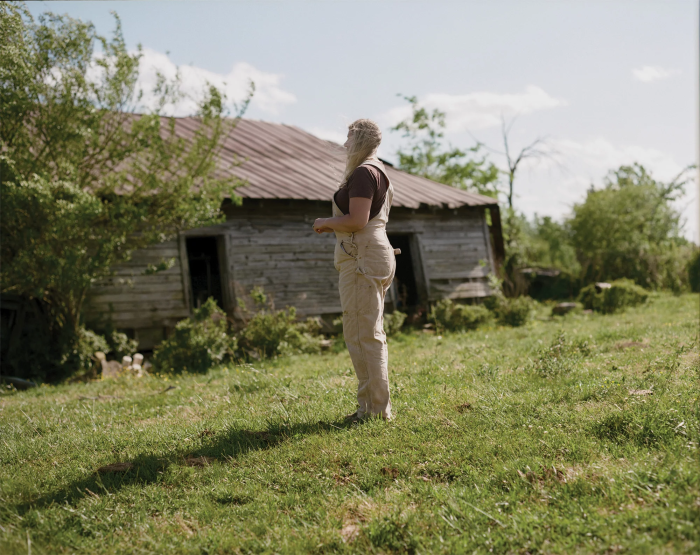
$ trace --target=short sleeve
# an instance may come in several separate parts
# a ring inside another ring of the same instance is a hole
[[[374,174],[367,168],[362,166],[355,169],[347,183],[349,198],[361,197],[362,198],[373,199],[377,191],[378,184],[377,183]]]

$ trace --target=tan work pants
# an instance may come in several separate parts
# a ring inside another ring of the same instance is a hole
[[[378,415],[386,419],[391,419],[391,405],[388,378],[388,353],[385,333],[383,327],[384,299],[393,279],[396,265],[394,251],[386,236],[383,225],[374,227],[371,222],[367,229],[336,243],[335,265],[339,273],[339,287],[341,304],[343,312],[343,328],[344,338],[358,378],[358,417]]]

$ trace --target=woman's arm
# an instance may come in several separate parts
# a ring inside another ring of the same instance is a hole
[[[349,213],[343,216],[337,217],[316,219],[313,228],[318,233],[331,232],[335,231],[352,233],[363,229],[368,223],[372,203],[372,199],[361,197],[353,197],[349,199]]]

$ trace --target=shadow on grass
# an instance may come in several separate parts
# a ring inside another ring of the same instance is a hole
[[[251,451],[269,449],[295,438],[322,433],[338,433],[349,429],[350,425],[343,421],[327,422],[320,421],[316,423],[308,423],[286,424],[282,423],[270,424],[265,431],[253,431],[245,429],[229,428],[214,436],[210,442],[205,442],[202,447],[196,450],[196,456],[203,456],[221,460],[234,458]]]
[[[350,425],[342,421],[332,422],[320,422],[313,424],[308,423],[290,424],[270,424],[265,431],[254,431],[245,429],[229,428],[213,436],[198,449],[177,448],[164,453],[146,453],[140,454],[129,462],[131,467],[126,470],[110,472],[100,472],[96,470],[90,474],[69,484],[63,488],[14,505],[14,511],[21,516],[33,509],[40,509],[53,504],[73,504],[86,497],[100,497],[105,494],[113,494],[125,487],[133,485],[145,486],[159,481],[159,479],[171,465],[199,463],[205,458],[226,461],[252,451],[270,449],[294,438],[329,432],[341,432],[349,429]]]

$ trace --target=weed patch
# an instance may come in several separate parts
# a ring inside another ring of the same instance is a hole
[[[584,359],[590,356],[591,352],[591,348],[587,340],[578,339],[574,340],[569,339],[565,332],[560,332],[550,345],[539,350],[534,361],[533,367],[535,372],[539,375],[545,377],[553,377],[570,373]]]

